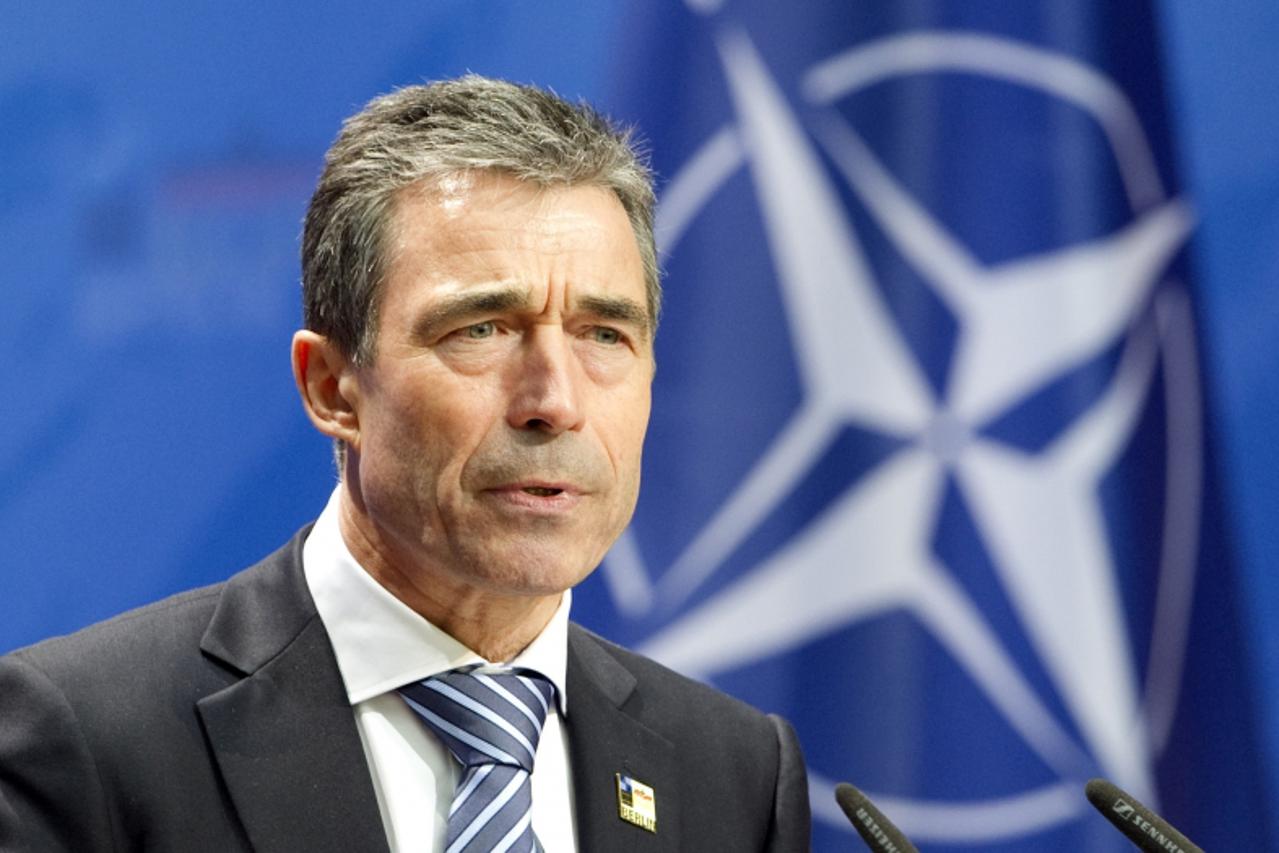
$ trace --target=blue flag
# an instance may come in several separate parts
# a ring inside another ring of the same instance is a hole
[[[0,62],[0,241],[7,246],[0,345],[13,398],[0,429],[0,652],[228,574],[263,556],[320,509],[333,484],[328,445],[299,413],[282,344],[297,325],[295,237],[322,155],[343,115],[394,85],[475,71],[584,95],[647,136],[660,178],[659,236],[668,291],[641,505],[630,530],[574,601],[577,619],[795,722],[810,763],[817,851],[860,849],[831,792],[838,780],[856,783],[926,851],[1116,851],[1131,848],[1083,799],[1083,782],[1102,775],[1141,797],[1207,850],[1272,850],[1260,745],[1238,588],[1219,485],[1189,253],[1198,213],[1177,183],[1156,23],[1150,3],[671,0],[589,4],[396,4],[354,25],[327,5],[271,4],[230,22],[219,4],[143,5],[101,16],[85,3],[49,3],[18,21]],[[1229,412],[1264,435],[1268,409]],[[1272,206],[1259,183],[1253,213]]]
[[[808,754],[817,850],[849,850],[851,829],[831,796],[836,781],[852,780],[926,850],[1128,850],[1128,843],[1086,804],[1083,782],[1101,775],[1133,793],[1207,849],[1267,849],[1255,752],[1237,631],[1230,556],[1223,548],[1186,250],[1197,216],[1175,183],[1152,10],[1141,4],[806,3],[801,7],[691,0],[683,8],[647,9],[627,25],[635,81],[615,98],[649,135],[662,182],[658,226],[667,290],[643,497],[634,524],[578,599],[578,614],[610,635],[795,722]]]

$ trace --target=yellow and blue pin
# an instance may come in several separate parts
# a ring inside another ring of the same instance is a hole
[[[619,811],[619,816],[624,820],[650,832],[656,832],[656,818],[655,795],[653,788],[627,775],[619,773],[616,776]]]

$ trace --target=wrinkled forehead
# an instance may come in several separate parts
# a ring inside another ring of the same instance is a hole
[[[540,287],[560,279],[581,291],[636,300],[648,314],[643,264],[630,222],[620,202],[609,188],[592,185],[544,186],[523,182],[502,174],[468,172],[452,174],[405,188],[398,196],[385,246],[387,283],[392,289],[429,284],[442,291],[463,286],[502,284]]]

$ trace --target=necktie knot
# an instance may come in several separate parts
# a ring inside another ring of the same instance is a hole
[[[426,722],[463,766],[467,769],[485,765],[505,765],[531,772],[540,735],[555,689],[552,683],[539,674],[528,670],[485,672],[470,669],[448,671],[401,688],[400,693],[414,711]]]
[[[426,723],[464,767],[450,808],[446,836],[446,853],[489,853],[498,849],[512,853],[541,853],[531,822],[531,774],[540,735],[555,689],[552,683],[537,673],[525,670],[481,671],[473,668],[446,672],[403,687],[398,691],[412,710]]]

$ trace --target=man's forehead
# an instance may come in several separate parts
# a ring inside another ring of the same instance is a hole
[[[444,221],[465,223],[468,218],[487,215],[499,215],[517,210],[526,216],[543,216],[554,211],[565,197],[590,198],[599,213],[611,220],[618,214],[626,220],[625,210],[615,192],[606,186],[590,183],[556,183],[546,184],[520,179],[504,171],[471,169],[447,172],[423,178],[396,191],[394,199],[394,210],[398,214],[427,210]]]
[[[529,183],[498,173],[458,173],[410,186],[396,193],[384,242],[390,264],[403,254],[462,255],[469,252],[533,251],[548,257],[577,254],[579,260],[623,265],[642,264],[637,239],[622,203],[610,189],[595,185],[545,186]]]
[[[401,254],[452,256],[529,250],[552,258],[562,254],[580,262],[617,267],[612,278],[623,268],[636,267],[642,277],[642,262],[632,224],[615,192],[598,185],[544,186],[521,181],[500,173],[459,173],[406,187],[396,194],[386,243],[391,264]]]

